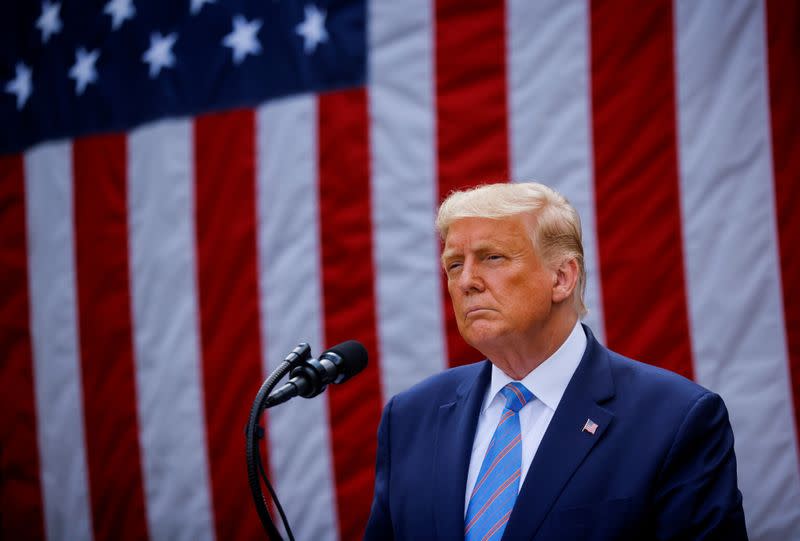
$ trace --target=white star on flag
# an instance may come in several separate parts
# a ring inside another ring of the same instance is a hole
[[[36,27],[40,29],[42,33],[42,39],[43,43],[46,43],[52,35],[57,33],[61,30],[62,26],[60,19],[60,3],[51,4],[48,0],[45,0],[42,4],[42,12],[36,23]]]
[[[325,28],[326,11],[318,9],[314,4],[306,5],[304,9],[305,15],[304,21],[296,26],[296,33],[304,38],[304,50],[306,54],[313,53],[319,43],[325,42],[328,38],[328,34]]]
[[[190,9],[191,14],[195,15],[200,12],[204,4],[209,3],[214,3],[214,0],[191,0],[191,4]]]
[[[587,432],[591,434],[592,435],[594,435],[599,426],[593,420],[589,419],[588,418],[582,430],[582,432]]]
[[[117,30],[125,20],[132,19],[136,11],[132,3],[132,0],[111,0],[104,6],[104,12],[112,17],[112,30]]]
[[[160,72],[162,68],[175,66],[175,59],[172,48],[177,39],[178,35],[174,32],[166,36],[162,36],[159,32],[151,33],[150,40],[150,46],[142,57],[142,61],[149,64],[149,74],[151,78],[155,78]]]
[[[99,56],[99,50],[95,49],[88,53],[85,49],[81,47],[76,52],[76,61],[69,71],[69,77],[75,79],[76,83],[76,92],[79,96],[83,93],[87,85],[97,80],[97,73],[95,64]]]
[[[16,100],[17,110],[21,110],[28,99],[32,91],[32,72],[30,68],[22,62],[16,63],[16,76],[6,84],[5,88],[6,92],[16,95]]]
[[[248,22],[242,15],[236,15],[233,19],[233,31],[224,38],[223,44],[233,50],[233,59],[236,64],[240,64],[248,54],[255,55],[261,53],[261,46],[256,36],[262,24],[260,20],[256,19]]]

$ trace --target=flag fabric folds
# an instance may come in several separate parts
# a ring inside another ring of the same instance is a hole
[[[437,205],[450,191],[486,182],[540,180],[565,194],[581,214],[588,272],[586,322],[603,343],[626,355],[676,371],[721,394],[730,411],[749,535],[756,541],[800,539],[800,256],[800,183],[800,6],[792,0],[657,0],[460,2],[456,0],[267,2],[192,0],[166,4],[133,0],[72,3],[48,0],[3,5],[0,28],[0,537],[63,539],[253,539],[262,535],[247,485],[242,428],[260,383],[299,342],[308,341],[315,354],[346,339],[359,339],[370,352],[370,366],[353,380],[311,400],[296,399],[266,412],[264,462],[298,539],[359,540],[369,513],[378,422],[383,404],[393,395],[445,368],[481,359],[460,339],[449,309],[433,223]]]

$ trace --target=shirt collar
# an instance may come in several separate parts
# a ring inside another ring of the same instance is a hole
[[[547,359],[520,381],[538,399],[554,412],[562,397],[571,378],[578,366],[586,348],[587,337],[579,320],[564,343]],[[492,365],[490,386],[482,407],[481,414],[485,411],[497,396],[502,388],[512,381],[516,381],[496,366]]]

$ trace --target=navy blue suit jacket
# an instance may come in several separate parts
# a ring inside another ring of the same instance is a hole
[[[550,540],[609,540],[614,539],[703,540],[716,539],[732,541],[747,539],[737,476],[732,434],[727,411],[719,396],[676,374],[620,356],[598,344],[587,327],[587,349],[553,417],[522,486],[503,539]],[[490,379],[490,363],[486,361],[445,371],[394,397],[386,406],[380,423],[374,500],[364,539],[368,540],[463,540],[465,493],[469,462],[481,404]],[[588,418],[599,425],[594,435],[582,430]]]

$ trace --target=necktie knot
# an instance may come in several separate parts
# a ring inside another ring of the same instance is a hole
[[[506,404],[504,408],[517,412],[527,403],[533,398],[532,392],[525,387],[521,382],[512,382],[503,387],[500,391],[506,399]]]

